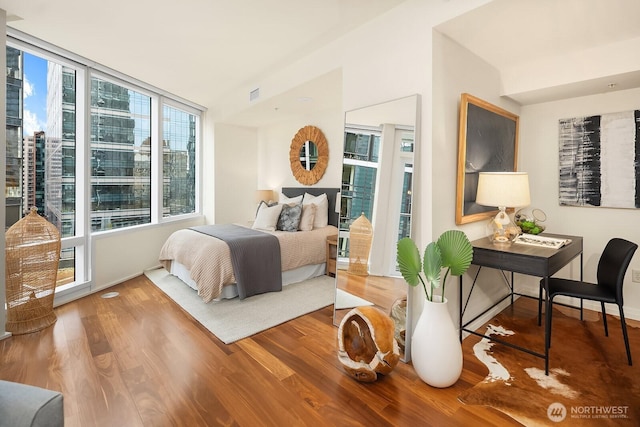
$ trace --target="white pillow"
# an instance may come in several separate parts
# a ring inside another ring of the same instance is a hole
[[[316,210],[313,225],[313,229],[326,227],[328,224],[328,199],[326,193],[324,193],[318,196],[314,196],[305,192],[303,200],[303,206],[308,204],[312,204],[316,205]]]
[[[299,229],[301,231],[310,231],[313,229],[314,217],[315,219],[316,205],[314,204],[310,203],[306,205],[303,204],[302,209],[302,216],[300,220]]]
[[[263,202],[261,202],[252,228],[257,229],[269,231],[275,231],[277,224],[278,219],[280,215],[282,209],[282,205],[278,204],[273,206],[268,206]]]
[[[294,204],[299,204],[301,203],[303,199],[303,195],[298,196],[291,198],[288,197],[282,193],[280,193],[279,196],[278,203],[283,204],[289,204],[287,205]]]

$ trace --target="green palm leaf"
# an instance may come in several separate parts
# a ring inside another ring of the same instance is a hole
[[[407,283],[412,286],[416,286],[420,283],[419,275],[422,269],[419,251],[413,240],[409,238],[403,238],[397,242],[397,258],[400,272]]]
[[[457,276],[464,274],[472,262],[473,256],[473,248],[465,233],[459,230],[448,230],[443,233],[438,240],[437,244],[440,249],[442,260],[442,266],[450,269],[450,274]]]
[[[422,283],[427,300],[432,301],[435,289],[441,287],[441,294],[444,299],[446,281],[449,274],[459,276],[465,273],[473,259],[473,248],[465,233],[458,230],[450,230],[444,232],[437,241],[429,244],[425,249],[423,260],[421,260],[419,251],[413,240],[405,237],[397,242],[397,259],[400,271],[405,281],[412,287]],[[441,277],[442,268],[446,268],[444,278]],[[426,281],[421,277],[423,271]],[[430,291],[425,284],[429,284]]]
[[[423,268],[427,282],[431,287],[432,290],[440,286],[440,282],[442,263],[441,251],[438,245],[434,241],[425,248],[424,257]]]

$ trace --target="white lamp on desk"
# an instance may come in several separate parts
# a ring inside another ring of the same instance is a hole
[[[520,229],[516,226],[506,212],[506,207],[522,207],[530,204],[530,198],[528,174],[525,172],[480,172],[479,176],[476,199],[476,203],[481,205],[498,207],[499,212],[495,217],[491,219],[487,225],[488,238],[495,243],[510,243],[521,233]]]

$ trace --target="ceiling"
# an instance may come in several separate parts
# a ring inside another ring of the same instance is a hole
[[[563,61],[573,61],[573,66],[587,68],[593,64],[593,60],[581,63],[585,51],[592,52],[601,49],[608,63],[607,68],[614,71],[583,80],[567,82],[556,86],[540,87],[528,93],[504,93],[523,105],[572,97],[601,93],[610,90],[621,90],[640,87],[640,67],[629,69],[627,64],[635,58],[637,64],[640,57],[640,47],[636,50],[629,49],[625,42],[633,42],[636,47],[640,42],[640,0],[496,0],[440,25],[436,29],[477,55],[502,72],[515,69],[520,70],[526,79],[525,70],[529,70],[530,74],[555,72],[562,73],[561,69],[550,66],[544,69],[536,69],[541,63],[564,65]]]
[[[398,5],[405,0],[279,0],[275,1],[253,0],[182,0],[178,3],[158,0],[0,0],[0,8],[7,11],[8,26],[38,38],[201,105],[209,107],[226,95],[315,50]]]
[[[269,2],[262,0],[181,0],[179,6],[160,0],[55,0],[0,0],[0,8],[7,11],[9,26],[211,109],[216,102],[343,35],[403,2],[404,0],[283,0]],[[437,30],[464,46],[501,71],[546,58],[568,56],[582,50],[627,40],[640,39],[640,0],[495,0],[439,26]],[[254,126],[291,114],[331,107],[341,103],[341,73],[337,70],[230,118],[230,122]],[[593,93],[614,78],[618,79],[617,90],[640,86],[640,72],[635,70],[601,77],[601,81],[574,82],[558,87],[539,88],[531,93],[518,94],[513,98],[522,104]]]

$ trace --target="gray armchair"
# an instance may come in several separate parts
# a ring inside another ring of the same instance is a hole
[[[63,395],[59,392],[28,385],[4,381],[0,380],[0,426],[23,427],[53,427],[64,426],[63,401]]]

